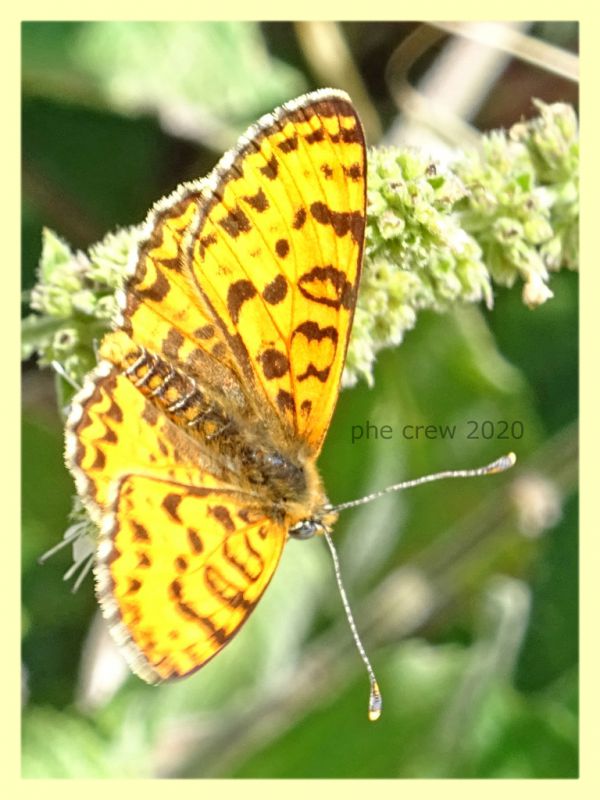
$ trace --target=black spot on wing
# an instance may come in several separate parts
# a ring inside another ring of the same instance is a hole
[[[292,136],[284,139],[280,142],[277,145],[282,152],[286,154],[292,152],[298,148],[298,134],[294,133]]]
[[[245,196],[244,199],[250,206],[260,213],[261,213],[269,208],[269,203],[265,194],[262,188],[259,188],[257,192],[253,195],[249,196]]]
[[[298,375],[297,379],[300,383],[310,377],[314,377],[322,383],[326,382],[330,372],[330,365],[320,370],[311,362],[308,366],[304,373]]]
[[[157,272],[155,280],[151,285],[144,289],[136,287],[136,292],[138,296],[144,299],[156,302],[162,301],[167,295],[170,289],[169,282],[162,272]]]
[[[108,428],[105,433],[101,438],[101,441],[107,442],[113,444],[117,443],[118,439],[117,435],[112,429]]]
[[[364,139],[362,131],[358,125],[355,125],[349,128],[342,127],[339,133],[331,136],[331,141],[338,144],[341,140],[344,143],[363,143]]]
[[[150,537],[145,527],[132,518],[130,522],[132,528],[134,532],[133,537],[134,541],[150,541]]]
[[[313,321],[305,321],[296,327],[292,334],[292,338],[297,334],[304,335],[308,341],[321,341],[326,338],[331,340],[334,345],[337,344],[338,338],[338,330],[333,326],[322,327],[317,323]]]
[[[211,353],[216,359],[221,360],[224,358],[227,353],[227,349],[225,344],[221,341],[217,341],[211,349]]]
[[[305,399],[301,404],[300,408],[301,412],[305,417],[309,416],[312,410],[312,401],[309,399]]]
[[[246,280],[239,280],[230,285],[228,292],[227,301],[228,308],[232,321],[236,324],[238,323],[240,311],[244,303],[248,300],[254,297],[257,293],[256,289],[250,281]]]
[[[238,207],[229,211],[226,216],[218,220],[218,224],[222,227],[229,236],[236,239],[241,233],[246,233],[250,231],[252,226],[250,221],[244,212]]]
[[[290,393],[284,389],[280,389],[276,397],[276,402],[279,409],[282,413],[289,412],[293,415],[295,414],[295,404],[294,399]]]
[[[90,468],[91,469],[96,469],[100,470],[104,469],[106,462],[106,457],[104,453],[100,450],[96,448],[96,456],[94,461]]]
[[[275,305],[279,303],[286,297],[288,290],[288,284],[284,276],[280,274],[276,276],[274,280],[266,286],[263,292],[263,298],[272,305]]]
[[[302,228],[306,221],[307,215],[306,209],[303,206],[296,211],[292,225],[294,229],[298,230]]]
[[[305,136],[304,138],[307,143],[312,144],[318,143],[324,141],[325,135],[323,128],[318,128]]]
[[[130,583],[126,593],[127,595],[134,594],[138,592],[142,585],[141,581],[137,579],[133,578],[129,578]]]
[[[183,498],[181,495],[174,493],[168,493],[163,500],[161,504],[171,519],[181,524],[182,520],[178,514],[178,508]]]
[[[278,163],[277,159],[274,154],[266,163],[264,166],[260,167],[260,172],[266,177],[270,180],[274,180],[278,174]]]
[[[178,352],[184,341],[184,338],[181,333],[174,328],[170,328],[169,332],[165,338],[163,339],[161,348],[164,355],[171,360],[177,360]]]
[[[204,548],[202,540],[198,533],[194,530],[188,527],[187,532],[188,542],[193,553],[198,554],[202,552]]]
[[[289,361],[286,355],[279,351],[273,348],[268,348],[260,355],[258,360],[261,362],[265,377],[269,380],[281,377],[289,371]]]
[[[351,181],[356,182],[360,180],[363,176],[363,172],[361,166],[357,163],[352,163],[349,167],[343,166],[343,172]]]
[[[200,238],[199,249],[200,253],[200,257],[203,258],[205,254],[206,249],[217,242],[217,238],[214,233],[210,233]]]
[[[281,258],[285,258],[288,254],[290,250],[290,246],[288,240],[284,239],[279,239],[276,243],[275,248],[277,255]]]
[[[208,508],[208,513],[218,521],[227,532],[231,532],[235,531],[235,525],[227,508],[221,505],[217,505]]]
[[[193,336],[198,339],[205,340],[211,339],[215,334],[215,327],[211,324],[207,324],[200,327],[193,332]]]
[[[320,200],[311,204],[310,209],[311,214],[316,221],[323,225],[330,225],[333,229],[336,236],[342,237],[350,233],[354,242],[358,244],[362,243],[365,219],[363,214],[359,211],[345,212],[336,212]]]

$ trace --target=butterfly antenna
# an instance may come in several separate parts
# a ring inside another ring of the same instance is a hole
[[[512,467],[516,462],[516,455],[511,452],[485,466],[473,469],[455,470],[442,471],[399,483],[352,501],[335,505],[326,505],[326,511],[337,512],[368,503],[387,494],[438,480],[449,478],[458,478],[475,477],[502,472]],[[324,530],[324,536],[332,556],[337,584],[344,608],[358,652],[366,667],[371,686],[368,711],[369,720],[374,721],[380,717],[382,709],[382,698],[377,680],[357,630],[342,579],[338,555],[332,540],[328,532]]]
[[[368,717],[370,721],[375,721],[380,717],[382,709],[382,699],[378,683],[371,665],[359,635],[357,629],[342,580],[338,555],[332,540],[328,532],[324,530],[324,536],[328,545],[333,561],[336,580],[344,608],[359,655],[364,663],[368,673],[371,687],[370,691],[368,711]]]
[[[485,466],[473,469],[455,470],[449,470],[423,476],[419,478],[398,483],[358,499],[336,505],[325,506],[327,511],[337,512],[368,503],[389,493],[415,487],[427,483],[448,478],[460,478],[475,477],[502,472],[512,467],[516,462],[516,455],[511,452]]]

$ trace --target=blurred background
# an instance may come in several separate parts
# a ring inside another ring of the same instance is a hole
[[[367,723],[368,680],[348,630],[324,541],[290,542],[272,584],[244,630],[216,659],[188,680],[151,688],[130,674],[104,631],[89,576],[75,595],[62,577],[73,559],[67,547],[41,567],[36,559],[60,540],[68,524],[74,486],[62,462],[62,421],[52,372],[26,361],[23,376],[23,729],[24,777],[249,777],[272,778],[577,777],[578,771],[578,559],[577,539],[578,275],[565,269],[552,276],[553,299],[533,311],[523,305],[520,287],[496,289],[494,310],[471,307],[445,314],[423,313],[400,347],[379,353],[372,389],[361,383],[343,392],[319,463],[331,501],[341,502],[424,472],[480,465],[514,449],[520,461],[505,475],[424,486],[345,513],[334,530],[347,590],[382,690],[385,710],[378,724]],[[44,225],[83,251],[111,230],[141,222],[152,203],[184,180],[203,176],[250,123],[280,103],[315,87],[334,86],[348,90],[360,111],[370,144],[412,145],[442,160],[482,132],[536,115],[531,98],[577,104],[577,24],[565,22],[480,26],[318,22],[311,23],[25,23],[22,28],[23,80],[23,286],[34,286]],[[456,425],[454,439],[405,438],[404,425]],[[392,427],[392,439],[365,437],[352,444],[352,425]],[[467,438],[471,420],[493,422],[489,437]]]

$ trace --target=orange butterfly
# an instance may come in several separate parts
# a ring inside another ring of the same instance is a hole
[[[188,675],[217,654],[245,622],[272,578],[288,535],[302,538],[329,530],[337,516],[328,502],[315,464],[336,404],[360,278],[366,211],[366,147],[361,123],[346,93],[323,89],[286,104],[252,126],[205,180],[184,185],[154,206],[144,226],[120,300],[121,315],[100,346],[101,361],[74,400],[66,428],[66,459],[84,504],[101,529],[95,569],[97,592],[102,610],[133,671],[150,682]]]
[[[360,120],[347,94],[329,89],[307,94],[281,107],[252,125],[206,179],[184,185],[155,205],[144,224],[120,299],[120,315],[100,346],[101,361],[74,399],[66,428],[66,459],[82,501],[101,530],[96,556],[96,588],[103,614],[133,671],[150,683],[190,674],[215,656],[247,620],[273,576],[288,536],[304,538],[323,533],[333,556],[339,589],[359,652],[367,668],[371,685],[369,717],[377,720],[382,709],[379,688],[352,619],[329,532],[339,511],[374,499],[382,494],[440,478],[488,474],[501,471],[515,463],[511,454],[483,468],[440,473],[389,487],[382,492],[333,507],[327,500],[316,464],[337,400],[359,284],[366,218],[366,147]]]

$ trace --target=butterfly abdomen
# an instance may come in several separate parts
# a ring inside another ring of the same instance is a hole
[[[220,431],[231,427],[233,423],[222,402],[215,396],[215,392],[199,385],[194,378],[184,373],[181,369],[162,356],[136,345],[121,332],[116,332],[108,335],[102,343],[101,354],[117,366],[139,391],[159,410],[177,424],[183,426],[191,433],[199,434],[208,441],[219,436]]]

